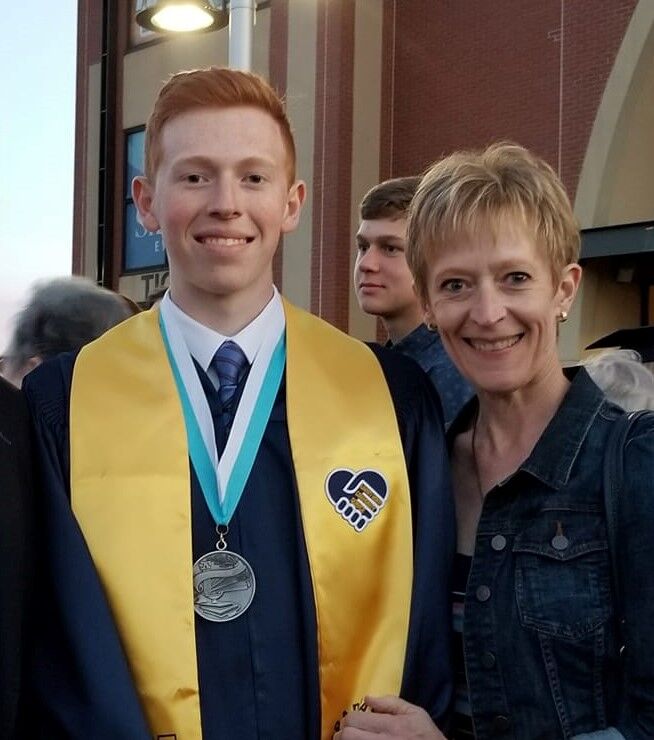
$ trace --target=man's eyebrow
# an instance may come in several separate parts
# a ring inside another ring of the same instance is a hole
[[[173,162],[173,167],[176,168],[190,166],[195,166],[210,167],[212,163],[208,157],[201,155],[192,155],[190,156],[181,158]]]
[[[273,168],[277,166],[275,160],[266,157],[260,156],[251,156],[253,157],[248,157],[239,161],[238,166],[242,168],[257,167]]]
[[[173,163],[173,167],[198,166],[210,168],[214,168],[216,165],[212,158],[204,155],[198,154],[180,158]],[[238,169],[244,169],[252,167],[256,167],[275,168],[276,162],[272,159],[261,156],[247,157],[234,163],[234,167]]]

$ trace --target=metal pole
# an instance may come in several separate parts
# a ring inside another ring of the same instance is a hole
[[[231,0],[229,10],[229,68],[251,71],[252,65],[253,32],[256,8],[256,0]]]

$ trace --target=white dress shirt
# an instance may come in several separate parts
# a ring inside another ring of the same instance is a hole
[[[174,303],[168,290],[163,299],[167,304],[166,319],[174,321],[181,333],[190,354],[207,374],[214,386],[219,388],[219,381],[211,362],[217,350],[225,341],[230,340],[238,344],[247,358],[251,366],[262,344],[270,325],[279,315],[284,323],[283,305],[279,292],[274,288],[273,297],[259,314],[246,326],[233,336],[225,336],[192,318]]]

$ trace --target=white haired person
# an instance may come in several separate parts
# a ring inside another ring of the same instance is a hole
[[[641,740],[654,737],[654,501],[654,422],[651,414],[637,419],[623,446],[624,470],[616,517],[610,516],[617,536],[609,538],[603,486],[603,461],[612,429],[625,412],[607,399],[582,366],[564,371],[557,354],[558,323],[566,319],[581,280],[579,231],[564,186],[548,164],[516,144],[496,144],[481,152],[458,152],[433,165],[420,184],[409,214],[407,259],[427,311],[455,365],[477,391],[447,431],[457,518],[457,558],[454,575],[454,628],[459,641],[453,738],[536,740]],[[366,698],[373,712],[355,712],[344,718],[340,740],[394,737],[409,739],[443,737],[422,711],[397,698]]]
[[[642,363],[640,354],[634,350],[627,349],[611,350],[588,360],[584,364],[586,369],[593,380],[602,390],[610,401],[620,406],[627,411],[634,411],[642,409],[654,410],[654,374],[646,367]]]
[[[133,314],[139,309],[122,296],[96,285],[87,279],[75,276],[56,278],[36,283],[27,304],[18,315],[8,348],[3,358],[2,373],[6,380],[20,388],[24,376],[46,359],[67,351],[77,350]]]

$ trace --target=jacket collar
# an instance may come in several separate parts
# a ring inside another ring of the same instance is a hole
[[[564,371],[571,383],[561,405],[537,442],[530,455],[518,469],[528,473],[553,489],[560,489],[568,482],[572,469],[580,450],[599,411],[606,400],[602,392],[594,383],[584,368],[575,366]],[[476,396],[468,402],[450,426],[447,433],[448,445],[450,449],[455,436],[470,426],[475,415],[478,404]]]

